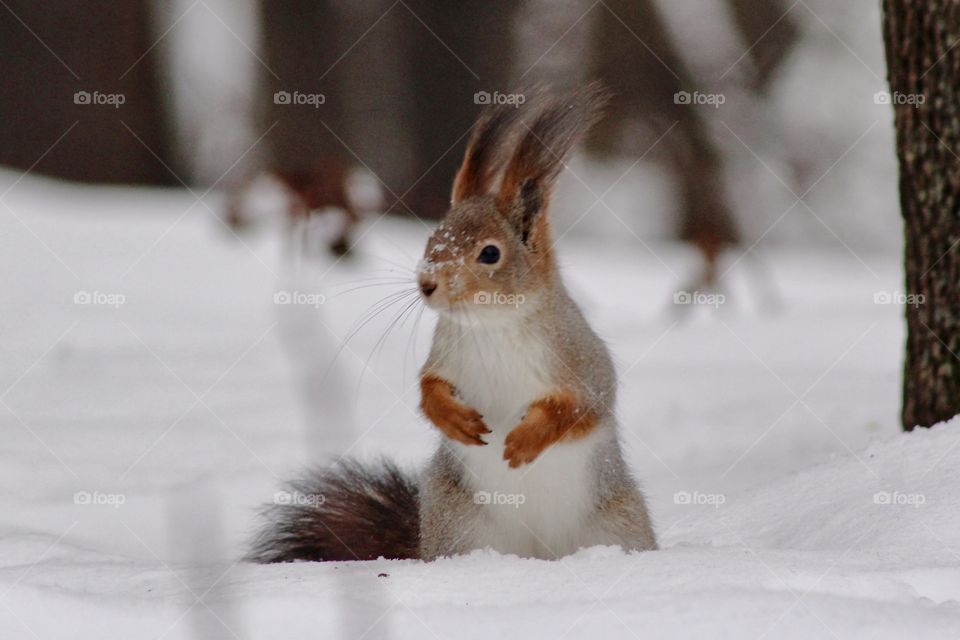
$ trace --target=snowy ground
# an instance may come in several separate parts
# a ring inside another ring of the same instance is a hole
[[[571,288],[617,356],[621,378],[619,410],[630,459],[649,496],[663,550],[635,555],[598,547],[554,563],[481,552],[428,564],[410,561],[252,566],[237,561],[255,524],[255,512],[298,467],[347,451],[356,456],[391,455],[414,467],[427,456],[437,435],[416,414],[416,370],[428,345],[431,316],[409,320],[378,345],[395,307],[359,330],[327,372],[338,345],[370,305],[402,284],[347,291],[373,277],[404,278],[428,233],[420,223],[385,220],[367,229],[357,259],[332,266],[326,259],[296,267],[274,239],[235,240],[195,198],[181,191],[93,190],[26,178],[1,198],[0,239],[4,284],[0,307],[0,429],[0,638],[354,638],[957,637],[960,624],[960,424],[903,436],[897,426],[903,309],[873,298],[901,290],[898,257],[835,249],[814,251],[763,245],[728,271],[725,304],[716,312],[701,308],[681,319],[671,301],[695,264],[682,248],[657,244],[649,250],[624,229],[619,243],[565,237],[560,248]],[[324,304],[274,304],[277,292],[298,292],[296,299]],[[1,193],[16,177],[0,173]],[[78,291],[90,294],[90,304],[74,303]]]

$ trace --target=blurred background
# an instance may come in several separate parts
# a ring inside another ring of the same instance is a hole
[[[129,0],[40,5],[23,0],[5,2],[0,49],[8,88],[0,98],[0,165],[76,181],[202,187],[237,198],[258,173],[280,171],[301,194],[312,188],[323,204],[337,204],[342,170],[364,169],[380,188],[382,199],[369,208],[428,219],[442,215],[469,127],[485,99],[505,99],[541,82],[561,89],[599,78],[615,95],[608,116],[594,132],[566,187],[561,214],[570,226],[601,192],[604,203],[571,233],[687,240],[711,258],[723,248],[775,242],[890,249],[899,245],[890,106],[874,96],[886,88],[877,3],[863,0],[838,3],[827,0],[604,0],[331,1]],[[234,211],[233,223],[243,225],[243,211]]]
[[[93,610],[119,638],[170,627],[169,637],[213,638],[239,596],[261,638],[286,624],[306,637],[337,623],[353,638],[372,624],[423,632],[399,611],[389,616],[390,586],[362,567],[251,567],[241,562],[262,504],[281,499],[282,481],[342,456],[389,456],[414,469],[434,450],[438,435],[419,414],[417,371],[429,348],[432,314],[417,306],[412,274],[435,220],[443,214],[473,119],[490,102],[522,103],[539,84],[566,91],[598,79],[614,94],[606,116],[578,149],[560,179],[550,209],[566,284],[615,357],[621,390],[616,408],[628,461],[645,486],[662,547],[729,547],[733,575],[744,566],[739,540],[771,550],[809,548],[806,532],[824,519],[785,499],[774,508],[750,492],[774,485],[778,499],[815,484],[798,475],[836,459],[846,471],[823,481],[825,506],[839,483],[873,493],[899,487],[866,449],[875,439],[899,435],[904,296],[893,116],[887,91],[877,0],[96,0],[49,2],[0,0],[0,263],[4,274],[0,329],[0,570],[13,584],[0,612],[0,637],[22,637],[21,617],[42,637],[104,637]],[[419,580],[409,590],[450,600],[450,582]],[[666,558],[671,578],[700,589],[703,560],[688,580]],[[348,616],[358,597],[384,600]],[[817,529],[825,547],[834,543],[833,529]],[[769,526],[776,508],[791,513]]]

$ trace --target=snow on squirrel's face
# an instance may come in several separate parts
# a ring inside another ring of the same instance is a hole
[[[494,312],[498,314],[522,310],[527,302],[532,301],[539,272],[536,257],[517,235],[513,227],[497,209],[493,197],[484,196],[469,199],[454,205],[430,237],[417,271],[420,294],[428,306],[443,313],[454,315]]]

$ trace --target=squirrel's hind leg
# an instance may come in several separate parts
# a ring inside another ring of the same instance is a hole
[[[597,508],[589,526],[592,530],[587,533],[588,546],[601,544],[618,545],[629,551],[657,550],[658,546],[643,495],[637,489],[627,489],[605,498]]]
[[[626,465],[618,439],[611,439],[605,446],[601,446],[594,461],[598,482],[595,506],[589,520],[589,529],[586,533],[589,545],[606,544],[617,544],[628,550],[657,550],[657,542],[644,495]]]
[[[420,544],[421,558],[425,560],[466,553],[478,547],[477,532],[482,526],[482,513],[475,501],[473,494],[463,485],[456,467],[458,460],[442,445],[430,461],[421,481]]]

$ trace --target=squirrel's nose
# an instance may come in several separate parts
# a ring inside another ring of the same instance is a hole
[[[437,284],[431,281],[421,280],[420,285],[420,290],[425,297],[429,297],[437,288]]]

